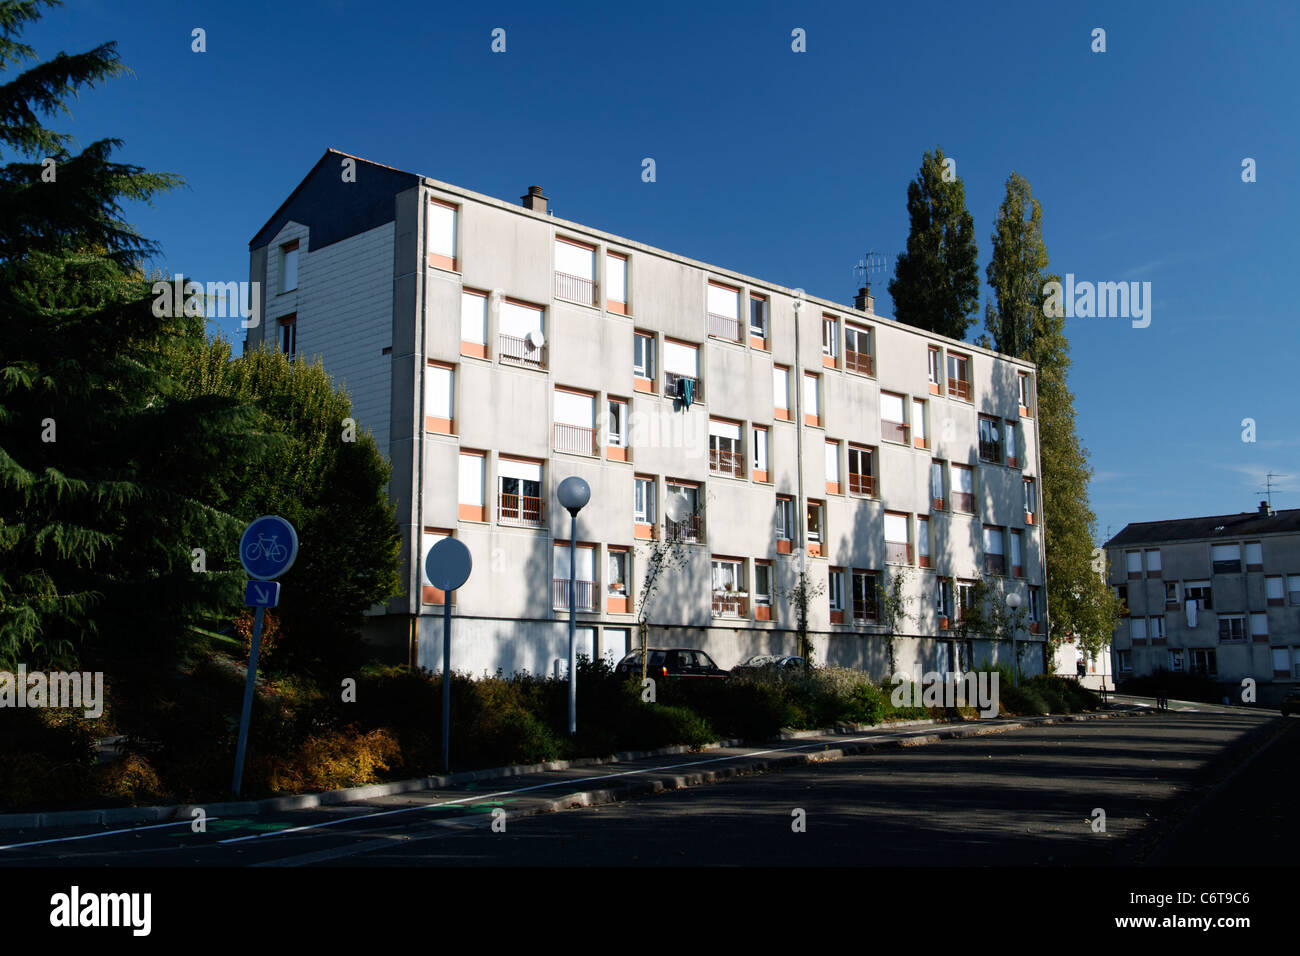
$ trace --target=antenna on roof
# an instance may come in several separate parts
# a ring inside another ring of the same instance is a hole
[[[1272,486],[1274,478],[1285,478],[1289,476],[1285,476],[1270,472],[1266,474],[1266,485],[1265,489],[1257,489],[1256,494],[1265,494],[1267,498],[1269,510],[1273,511],[1272,496]]]
[[[860,275],[862,283],[866,288],[870,287],[873,276],[883,272],[887,263],[887,258],[884,254],[868,251],[853,268],[855,276]]]

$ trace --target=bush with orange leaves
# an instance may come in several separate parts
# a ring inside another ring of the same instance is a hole
[[[280,632],[279,617],[273,609],[268,608],[265,612],[259,650],[259,669],[265,666],[274,652]],[[244,663],[248,662],[251,647],[254,618],[254,610],[246,608],[238,613],[233,624],[235,635],[241,643]]]

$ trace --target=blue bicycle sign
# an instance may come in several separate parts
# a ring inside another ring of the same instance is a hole
[[[298,538],[295,530],[289,522],[279,516],[267,515],[254,520],[244,531],[240,541],[239,551],[241,563],[251,578],[262,580],[271,580],[284,574],[294,563],[298,550]]]

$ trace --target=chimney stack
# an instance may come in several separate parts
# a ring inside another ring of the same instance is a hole
[[[525,208],[545,214],[547,210],[548,199],[543,194],[541,186],[537,185],[530,186],[527,194],[521,197],[521,203]]]
[[[1272,516],[1273,512],[1267,500],[1261,500],[1259,506],[1259,514],[1263,516]]]
[[[869,313],[874,314],[874,299],[870,292],[869,284],[860,288],[855,298],[855,309]]]

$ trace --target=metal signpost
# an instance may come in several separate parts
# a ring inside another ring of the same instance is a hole
[[[239,797],[254,693],[260,641],[266,608],[278,606],[281,585],[272,579],[280,577],[294,564],[298,551],[297,532],[288,521],[276,515],[266,515],[254,520],[244,531],[239,544],[239,554],[242,566],[252,579],[246,586],[245,604],[256,608],[232,784],[232,795]]]
[[[451,674],[450,667],[451,597],[452,592],[462,586],[472,572],[472,557],[467,547],[460,540],[448,537],[441,540],[431,548],[425,563],[425,573],[431,585],[443,591],[444,620],[443,638],[442,717],[442,761],[444,772],[450,772],[449,755],[450,697]]]

